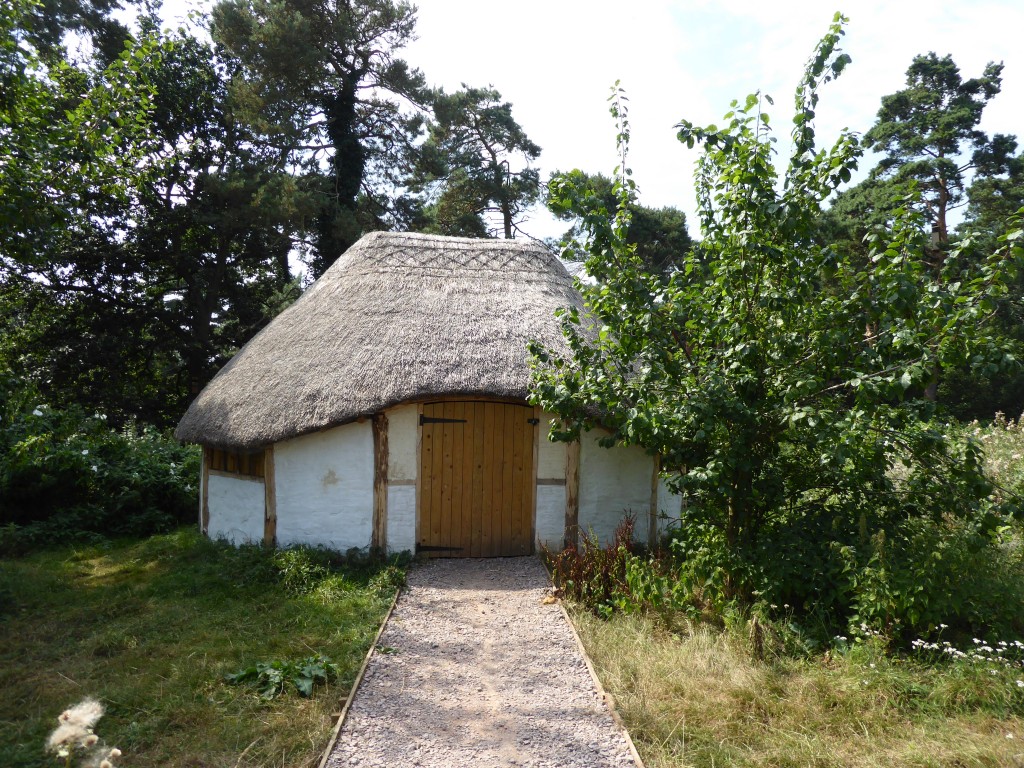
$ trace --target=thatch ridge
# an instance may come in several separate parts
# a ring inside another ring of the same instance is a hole
[[[509,240],[482,240],[403,233],[371,233],[347,250],[315,284],[239,351],[196,398],[175,430],[177,439],[221,447],[253,448],[347,422],[409,400],[448,395],[526,398],[530,381],[527,341],[534,339],[557,351],[566,350],[555,309],[583,304],[564,265],[540,244]]]

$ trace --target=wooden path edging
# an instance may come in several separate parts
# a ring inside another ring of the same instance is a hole
[[[560,598],[556,598],[562,614],[574,638],[598,693],[607,706],[614,722],[624,737],[637,768],[647,768],[639,754],[624,722],[616,708],[614,699],[604,688],[599,678],[582,641],[573,623]]]
[[[327,763],[337,743],[340,733],[357,691],[361,683],[369,663],[376,649],[380,639],[395,608],[403,588],[399,588],[396,593],[388,610],[365,656],[361,666],[348,694],[331,737],[318,764],[318,768],[326,768]]]

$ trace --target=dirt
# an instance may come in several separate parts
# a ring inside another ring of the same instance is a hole
[[[359,766],[485,767],[508,766],[605,768],[635,766],[627,741],[596,689],[575,640],[558,605],[543,602],[551,587],[543,567],[536,558],[434,560],[410,568],[409,582],[381,638],[329,760],[328,768]]]

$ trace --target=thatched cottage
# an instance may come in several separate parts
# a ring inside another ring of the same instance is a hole
[[[540,245],[508,240],[480,240],[376,232],[361,239],[292,305],[240,350],[197,397],[176,429],[178,439],[203,444],[200,527],[209,536],[282,545],[301,543],[344,549],[370,546],[448,556],[501,556],[530,554],[540,544],[558,548],[583,530],[607,540],[627,509],[637,516],[637,538],[646,539],[656,511],[677,517],[680,503],[658,479],[654,459],[636,448],[602,449],[593,433],[574,445],[547,441],[549,416],[526,402],[530,381],[527,341],[534,338],[554,349],[565,349],[555,309],[582,303],[563,264]]]

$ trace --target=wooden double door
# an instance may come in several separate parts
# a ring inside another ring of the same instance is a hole
[[[520,404],[488,401],[450,401],[424,404],[420,422],[421,428],[417,550],[431,557],[486,557],[527,555],[532,553],[535,485],[534,449],[537,426],[533,407]]]

